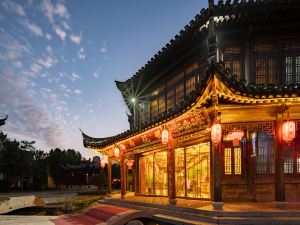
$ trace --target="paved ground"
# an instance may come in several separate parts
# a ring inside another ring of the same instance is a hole
[[[129,210],[142,210],[153,214],[155,219],[171,224],[176,220],[180,224],[210,224],[214,223],[233,224],[255,224],[259,225],[272,224],[300,224],[300,202],[291,202],[287,203],[288,209],[278,209],[277,203],[256,203],[250,202],[228,203],[224,203],[224,210],[220,211],[212,210],[211,202],[207,201],[197,200],[177,199],[177,205],[169,205],[169,199],[165,197],[136,196],[132,193],[128,193],[123,201],[120,198],[120,194],[114,194],[111,199],[107,199],[108,205],[99,204],[89,209],[81,214],[76,214],[69,216],[58,217],[40,216],[0,216],[0,225],[24,224],[41,225],[48,225],[52,224],[61,225],[82,225],[86,224],[93,225],[107,220],[115,215],[125,213]],[[44,192],[43,195],[54,197],[58,195],[67,195],[73,193],[59,192]],[[111,207],[116,207],[113,211]]]

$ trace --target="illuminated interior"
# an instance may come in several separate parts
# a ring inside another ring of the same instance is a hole
[[[143,195],[148,195],[167,196],[168,194],[168,187],[167,164],[167,153],[166,151],[162,151],[160,152],[154,152],[147,155],[142,156],[139,160],[140,176],[140,193]]]
[[[210,142],[195,145],[184,148],[179,148],[175,150],[175,176],[176,192],[176,196],[180,197],[197,198],[210,199]]]

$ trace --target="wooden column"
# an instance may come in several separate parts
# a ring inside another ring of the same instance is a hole
[[[211,198],[213,207],[218,210],[223,209],[222,194],[222,183],[221,176],[222,178],[221,167],[221,152],[222,148],[221,147],[221,143],[216,144],[211,141],[211,162],[212,160],[211,167],[211,193]]]
[[[283,117],[283,113],[279,112],[280,113],[277,113],[275,132],[275,144],[274,148],[275,164],[275,201],[278,202],[284,202],[285,200],[285,189],[284,168],[284,161],[283,152],[282,133]]]
[[[134,157],[134,175],[133,173],[134,177],[134,187],[135,195],[139,195],[139,189],[140,191],[139,184],[139,159],[137,154],[135,154]]]
[[[250,130],[246,130],[246,165],[245,163],[246,167],[245,173],[247,177],[247,198],[250,200],[254,200],[255,196],[254,195],[254,172],[255,164],[251,140],[251,135],[249,131]]]
[[[121,198],[124,199],[126,194],[126,172],[125,157],[123,156],[121,156],[120,161],[120,168],[121,184]]]
[[[108,158],[107,173],[108,171],[108,194],[111,195],[112,191],[112,167],[111,169],[112,163],[112,159],[110,158]]]
[[[176,198],[175,181],[175,153],[174,146],[175,145],[171,144],[168,149],[167,155],[168,167],[168,187],[169,203],[175,205],[176,203]]]

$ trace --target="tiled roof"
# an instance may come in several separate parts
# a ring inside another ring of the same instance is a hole
[[[288,21],[294,18],[299,18],[300,0],[234,0],[219,0],[217,5],[214,6],[214,14],[217,28],[234,24],[242,24],[248,22],[254,23],[257,22],[262,23],[269,20],[276,21],[282,21],[280,22]],[[116,86],[122,93],[134,86],[142,77],[152,77],[152,75],[156,75],[160,69],[165,67],[164,62],[169,60],[174,56],[176,51],[182,51],[181,47],[184,46],[187,50],[193,47],[195,42],[196,43],[208,33],[208,21],[209,17],[208,13],[208,9],[202,9],[198,15],[192,20],[172,39],[159,51],[140,69],[130,78],[124,82],[120,81],[116,81]]]
[[[153,118],[152,120],[147,121],[139,127],[135,127],[134,129],[126,131],[120,134],[114,136],[103,138],[94,138],[87,135],[82,132],[83,138],[83,142],[85,147],[94,148],[103,148],[138,134],[152,128],[157,125],[166,122],[175,118],[182,114],[194,104],[197,102],[198,97],[201,97],[209,82],[215,75],[231,90],[235,93],[245,97],[256,98],[258,99],[263,97],[267,98],[271,97],[274,98],[279,97],[283,97],[300,96],[300,84],[295,84],[278,86],[269,84],[270,85],[258,85],[250,84],[246,85],[246,80],[238,80],[236,76],[232,74],[229,69],[225,69],[224,64],[221,62],[216,64],[211,64],[207,67],[206,74],[202,81],[196,85],[195,90],[190,93],[180,104],[175,106],[174,110],[172,110]]]

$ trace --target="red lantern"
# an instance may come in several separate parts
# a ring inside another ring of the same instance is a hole
[[[128,170],[129,168],[130,170],[133,165],[133,162],[132,161],[129,161],[125,164],[128,166]]]
[[[105,167],[105,161],[103,160],[101,160],[100,163],[101,168],[104,169]]]
[[[118,149],[117,146],[114,150],[114,155],[115,157],[119,157],[120,153],[119,147]]]
[[[211,139],[214,144],[218,144],[221,140],[222,135],[222,131],[221,124],[217,123],[215,123],[212,125],[211,132]]]
[[[238,130],[230,132],[227,136],[229,140],[241,140],[244,135],[244,131],[242,130]]]
[[[293,140],[295,137],[295,122],[293,121],[287,121],[283,123],[282,132],[283,140],[288,144],[290,144]]]
[[[162,138],[162,143],[163,145],[167,145],[169,141],[169,134],[168,130],[164,129],[163,131],[162,129],[161,140]]]
[[[233,146],[237,146],[239,145],[239,141],[241,140],[244,135],[244,131],[242,130],[235,130],[231,132],[227,135],[228,140],[231,140],[233,142]]]

